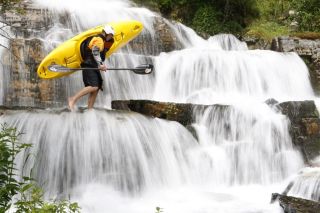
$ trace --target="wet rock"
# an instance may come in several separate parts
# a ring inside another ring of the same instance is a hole
[[[277,106],[280,107],[281,112],[289,117],[290,121],[295,122],[299,121],[303,118],[317,118],[319,117],[319,113],[313,100],[307,100],[305,101],[291,101],[279,103]]]
[[[295,197],[283,195],[277,193],[273,193],[272,196],[271,202],[273,202],[278,201],[280,205],[283,209],[285,213],[319,213],[320,209],[320,203],[318,202],[313,201]]]
[[[37,8],[31,1],[27,0],[20,2],[16,7],[21,9],[25,12],[20,13],[14,12],[9,11],[3,14],[2,16],[5,22],[6,23],[11,26],[11,29],[16,36],[26,37],[30,37],[40,33],[46,30],[53,25],[53,21],[52,14],[46,9]]]
[[[180,123],[185,126],[192,124],[194,121],[193,115],[192,113],[194,106],[193,104],[185,104],[171,103],[161,102],[146,100],[132,100],[126,101],[118,100],[116,101],[112,101],[112,109],[123,110],[128,110],[140,113],[145,115],[164,119],[172,121],[176,121]]]
[[[290,134],[292,138],[293,143],[299,147],[300,147],[304,156],[306,163],[311,163],[312,159],[320,155],[320,124],[319,113],[314,102],[315,101],[292,101],[288,102],[285,102],[275,105],[280,110],[282,114],[286,115],[290,121]]]
[[[158,55],[162,52],[169,52],[183,48],[182,47],[182,45],[169,25],[168,21],[166,21],[161,17],[155,17],[153,24],[154,29],[157,33],[156,34],[152,36],[151,34],[147,33],[143,33],[141,34],[136,38],[128,44],[135,52],[148,55]],[[148,42],[152,43],[152,45],[148,44]]]
[[[248,47],[248,49],[252,50],[255,49],[262,49],[267,50],[271,49],[272,43],[272,42],[259,38],[250,36],[243,36],[239,38],[241,39],[239,40],[246,42]]]
[[[184,103],[178,103],[162,102],[147,100],[116,100],[111,102],[112,109],[131,111],[137,112],[145,115],[178,122],[184,126],[197,138],[195,129],[192,125],[195,121],[195,117],[194,113],[196,110],[198,114],[202,114],[208,108],[214,108],[219,111],[224,111],[230,106],[226,105],[221,105],[217,104],[213,105],[204,105]]]
[[[156,18],[154,24],[155,31],[157,32],[156,37],[156,45],[158,45],[158,49],[162,51],[160,52],[168,52],[182,48],[182,44],[179,41],[170,27],[165,21],[163,18]]]
[[[273,106],[279,103],[278,101],[272,98],[268,99],[264,102],[268,105],[271,106]]]

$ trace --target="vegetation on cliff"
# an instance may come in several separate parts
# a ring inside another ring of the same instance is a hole
[[[133,0],[138,4],[146,6],[161,13],[168,18],[179,21],[196,30],[199,34],[207,36],[219,33],[232,33],[238,35],[250,35],[268,40],[272,37],[279,35],[289,35],[294,34],[309,37],[309,32],[313,32],[311,38],[320,38],[320,34],[315,32],[320,32],[320,0]]]

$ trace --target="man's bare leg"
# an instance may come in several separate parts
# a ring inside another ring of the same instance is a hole
[[[90,93],[88,100],[88,109],[92,109],[94,105],[97,95],[99,91],[99,89],[95,91]]]
[[[84,88],[79,91],[75,96],[69,97],[68,102],[68,103],[70,110],[73,110],[75,104],[78,100],[79,99],[83,96],[88,94],[89,93],[96,91],[98,91],[99,88],[97,87],[88,86]]]

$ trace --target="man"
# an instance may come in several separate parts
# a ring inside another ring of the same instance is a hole
[[[92,109],[99,91],[101,89],[102,91],[103,80],[100,71],[105,71],[108,69],[104,63],[106,53],[111,47],[114,41],[113,37],[115,33],[112,27],[107,25],[103,29],[101,34],[94,36],[89,37],[82,42],[81,47],[81,54],[84,61],[81,65],[82,68],[94,68],[92,69],[86,69],[82,71],[83,80],[85,87],[73,96],[68,98],[68,103],[70,110],[74,110],[74,106],[79,99],[85,95],[89,94],[88,103],[88,109]]]

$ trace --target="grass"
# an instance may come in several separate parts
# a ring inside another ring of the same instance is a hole
[[[268,41],[272,41],[273,38],[279,36],[283,36],[290,35],[290,31],[289,27],[283,26],[280,25],[274,22],[262,21],[252,23],[249,27],[247,27],[245,35],[262,39]]]

